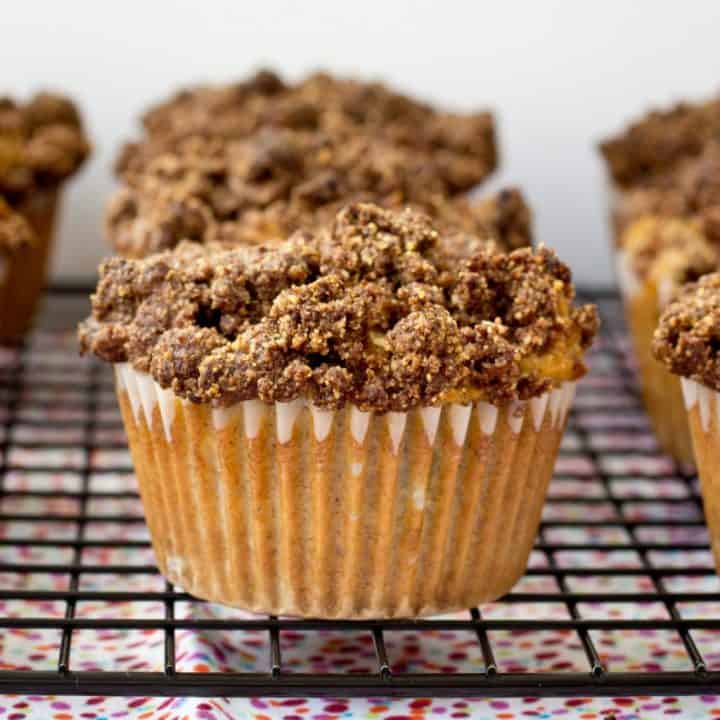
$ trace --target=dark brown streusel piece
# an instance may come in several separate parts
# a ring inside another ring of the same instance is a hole
[[[530,212],[518,189],[510,188],[479,203],[448,195],[448,187],[434,158],[414,150],[397,146],[385,139],[356,134],[347,137],[264,128],[251,137],[235,140],[190,136],[171,151],[156,157],[139,173],[132,173],[108,205],[106,220],[108,234],[119,253],[132,258],[171,248],[183,240],[199,242],[222,242],[228,245],[279,243],[297,229],[315,230],[327,226],[342,207],[351,202],[371,202],[396,211],[408,206],[430,215],[445,232],[455,231],[496,238],[502,247],[509,249],[530,244]]]
[[[75,105],[65,97],[49,93],[40,93],[24,104],[18,103],[8,97],[0,98],[0,190],[10,202],[22,199],[26,194],[36,188],[54,185],[75,172],[89,153],[89,146]]]
[[[630,188],[623,194],[617,218],[621,229],[637,218],[649,215],[672,218],[676,217],[693,218],[710,243],[720,246],[720,142],[712,141],[707,143],[699,155],[683,160],[676,168]]]
[[[549,249],[521,249],[505,255],[486,245],[442,236],[427,217],[409,210],[397,214],[366,203],[343,208],[330,228],[314,234],[299,232],[278,247],[244,247],[231,250],[189,243],[143,260],[110,259],[102,266],[92,316],[80,326],[81,348],[111,362],[129,362],[138,370],[150,373],[161,385],[190,400],[225,405],[255,397],[270,403],[305,396],[321,407],[338,408],[349,402],[375,412],[400,411],[441,401],[447,392],[471,390],[496,403],[535,396],[549,389],[553,381],[523,367],[523,360],[559,348],[576,357],[577,376],[583,374],[581,351],[591,343],[598,323],[594,307],[571,308],[573,289],[568,269]]]
[[[479,183],[494,169],[497,160],[492,116],[487,112],[459,114],[438,111],[431,106],[398,93],[381,84],[338,78],[322,73],[313,74],[296,84],[289,84],[270,71],[263,70],[244,81],[224,86],[202,86],[181,91],[174,97],[150,110],[143,118],[145,138],[123,149],[116,170],[124,177],[142,171],[157,157],[172,152],[189,137],[200,136],[231,140],[248,138],[260,131],[288,131],[292,134],[320,135],[337,139],[363,135],[386,141],[391,146],[407,149],[437,159],[437,168],[447,190],[461,192]]]
[[[656,358],[667,366],[672,373],[692,379],[716,391],[720,391],[720,273],[713,273],[704,276],[697,282],[684,287],[662,315],[653,339],[653,351]]]
[[[127,257],[140,257],[173,247],[183,240],[225,243],[229,245],[280,243],[298,228],[313,231],[328,225],[340,209],[349,203],[371,202],[396,211],[410,206],[433,217],[444,230],[494,236],[507,249],[530,244],[529,211],[518,191],[510,190],[477,207],[461,198],[487,176],[497,165],[492,115],[485,113],[454,114],[440,111],[373,83],[364,83],[315,74],[292,86],[266,70],[246,81],[223,87],[201,87],[184,91],[145,115],[145,138],[124,148],[116,168],[124,183],[109,204],[106,218],[107,232],[117,252]]]
[[[600,148],[614,181],[619,185],[625,187],[634,185],[658,174],[671,171],[686,159],[699,155],[708,141],[720,138],[720,99],[715,98],[700,104],[680,103],[668,110],[650,112],[622,133],[601,143]]]

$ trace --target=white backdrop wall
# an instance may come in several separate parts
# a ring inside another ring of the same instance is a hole
[[[406,91],[454,108],[492,107],[498,117],[503,167],[491,184],[518,183],[525,189],[535,210],[537,238],[558,249],[584,284],[602,285],[612,282],[605,225],[604,174],[594,146],[597,140],[652,104],[665,104],[683,97],[701,97],[720,90],[720,4],[715,0],[684,2],[605,0],[601,2],[410,0],[311,1],[271,0],[139,1],[3,0],[0,27],[0,90],[25,95],[39,88],[57,88],[71,93],[82,105],[95,146],[94,157],[67,194],[54,270],[56,278],[90,277],[106,249],[101,222],[104,203],[114,185],[111,164],[119,143],[136,131],[139,112],[178,86],[192,82],[232,80],[261,65],[270,65],[294,78],[317,68],[383,79]]]

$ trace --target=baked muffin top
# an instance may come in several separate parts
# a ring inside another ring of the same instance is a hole
[[[7,254],[12,254],[21,248],[31,246],[35,241],[35,236],[33,231],[26,219],[20,214],[14,211],[1,195],[0,198],[0,253]]]
[[[639,280],[654,283],[657,287],[664,286],[664,292],[672,294],[676,288],[714,271],[720,267],[720,243],[717,237],[707,233],[702,218],[693,216],[685,218],[648,215],[635,220],[623,231],[620,241],[626,260]]]
[[[462,115],[442,112],[376,84],[334,78],[322,73],[291,86],[272,73],[263,71],[247,81],[232,86],[204,87],[184,92],[145,115],[145,138],[124,148],[116,167],[125,183],[111,201],[107,213],[107,232],[116,250],[127,257],[139,257],[172,247],[183,238],[197,242],[223,241],[233,245],[281,242],[297,229],[312,230],[328,225],[341,207],[352,202],[371,202],[397,210],[412,205],[437,219],[439,225],[475,233],[482,232],[483,214],[478,218],[465,200],[454,200],[485,178],[495,168],[496,156],[492,116],[486,112]],[[529,242],[529,215],[517,192],[503,201],[518,221],[522,212],[526,226],[519,230],[516,220],[507,238],[511,246]]]
[[[309,180],[303,180],[305,160],[299,160],[298,178],[288,175],[283,186],[275,189],[272,196],[264,194],[264,180],[257,184],[246,179],[234,182],[223,170],[218,178],[211,169],[167,172],[167,168],[150,170],[120,189],[109,203],[106,215],[107,232],[116,251],[125,257],[142,257],[155,252],[171,249],[184,240],[203,244],[220,243],[229,246],[281,243],[297,229],[312,231],[330,224],[339,210],[350,202],[372,202],[388,209],[401,210],[409,206],[432,217],[440,229],[447,232],[463,232],[491,239],[507,250],[531,244],[531,213],[520,191],[514,187],[475,202],[461,196],[450,197],[433,188],[432,177],[423,183],[422,167],[415,175],[407,175],[410,185],[397,176],[382,178],[394,151],[379,152],[380,147],[370,143],[378,153],[354,152],[352,141],[344,147],[348,155],[343,167],[308,172]],[[279,173],[278,166],[273,166],[273,173]]]
[[[636,276],[664,287],[664,292],[671,295],[679,287],[720,268],[720,143],[713,140],[708,142],[699,155],[683,159],[674,169],[644,180],[623,193],[616,219],[618,223],[617,244],[625,254]]]
[[[140,141],[126,145],[118,158],[117,171],[123,176],[142,170],[155,158],[174,150],[188,138],[197,136],[237,140],[251,137],[259,131],[269,130],[343,138],[360,134],[370,136],[433,158],[436,172],[441,175],[448,191],[462,192],[477,184],[493,170],[497,161],[492,114],[486,111],[464,114],[445,112],[394,91],[380,83],[334,77],[325,73],[316,73],[295,84],[289,84],[272,71],[262,70],[246,80],[223,86],[201,86],[180,91],[172,98],[152,108],[143,118],[144,136]]]
[[[673,170],[658,174],[634,185],[623,193],[616,218],[621,228],[626,226],[636,218],[648,215],[657,215],[667,217],[695,217],[699,222],[705,234],[716,242],[720,242],[720,141],[710,140],[699,155],[682,159]]]
[[[304,397],[321,407],[338,408],[349,402],[372,412],[401,411],[442,402],[468,402],[479,399],[500,403],[537,396],[584,373],[582,353],[592,340],[598,323],[594,306],[572,307],[573,291],[569,269],[548,249],[522,249],[503,255],[482,240],[442,235],[427,217],[412,211],[392,212],[367,203],[344,207],[330,227],[314,233],[298,232],[278,247],[248,246],[226,251],[189,243],[142,260],[113,258],[102,264],[91,317],[80,325],[81,349],[110,362],[129,362],[137,370],[150,373],[159,384],[192,401],[226,405],[255,397],[269,403]]]
[[[682,102],[666,110],[653,110],[632,124],[623,132],[600,143],[600,150],[606,161],[613,180],[619,185],[624,187],[633,185],[657,174],[670,171],[685,159],[700,154],[708,140],[720,139],[720,98],[714,98],[708,101],[694,104]]]
[[[66,97],[50,93],[39,93],[25,103],[20,103],[8,97],[0,97],[0,191],[10,202],[37,188],[55,185],[75,172],[89,153],[89,147],[76,106]]]
[[[653,339],[653,352],[656,358],[663,363],[675,374],[692,379],[716,391],[720,391],[720,273],[713,273],[704,276],[697,282],[684,287],[662,315]]]

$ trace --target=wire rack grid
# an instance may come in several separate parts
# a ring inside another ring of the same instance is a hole
[[[155,567],[107,366],[78,357],[72,332],[38,331],[24,348],[0,350],[0,691],[58,694],[163,695],[493,696],[695,694],[720,691],[720,588],[709,550],[696,477],[659,453],[640,406],[617,300],[608,294],[593,297],[601,306],[604,330],[590,356],[591,373],[578,390],[530,565],[523,580],[502,600],[462,613],[420,620],[332,621],[255,616],[202,602],[164,581]]]

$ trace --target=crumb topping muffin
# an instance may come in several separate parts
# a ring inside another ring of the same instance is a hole
[[[138,371],[150,373],[160,385],[191,401],[226,405],[256,397],[268,403],[306,397],[319,407],[338,408],[348,403],[376,412],[403,411],[440,402],[468,402],[479,399],[500,403],[537,396],[584,373],[582,353],[595,335],[598,320],[594,306],[572,307],[573,291],[569,269],[547,248],[517,250],[505,256],[482,242],[442,235],[425,216],[409,210],[397,214],[370,204],[355,204],[342,209],[331,228],[314,233],[298,232],[278,247],[243,247],[227,251],[185,243],[174,250],[139,260],[112,258],[102,265],[91,317],[80,326],[81,348],[111,362],[129,362]]]
[[[271,72],[262,72],[242,84],[185,91],[144,116],[145,138],[126,146],[116,165],[124,184],[111,201],[107,213],[107,232],[117,251],[127,257],[139,257],[171,247],[180,240],[250,244],[280,242],[297,229],[311,230],[329,224],[341,207],[353,202],[371,202],[398,211],[410,205],[434,217],[443,229],[455,229],[476,234],[485,232],[487,215],[497,219],[503,241],[511,248],[529,243],[529,212],[517,190],[510,190],[489,208],[476,208],[460,197],[484,179],[497,165],[492,116],[486,112],[462,115],[442,112],[376,84],[334,78],[324,74],[313,75],[295,85],[288,85]]]
[[[89,153],[89,145],[83,130],[79,114],[74,104],[66,97],[49,93],[39,93],[26,103],[19,103],[8,97],[0,97],[0,192],[10,201],[22,198],[35,189],[56,185],[76,171]]]
[[[667,110],[653,110],[619,134],[601,143],[600,148],[614,181],[621,187],[633,185],[655,175],[670,171],[687,158],[699,155],[708,141],[720,138],[720,97],[698,104],[680,103]]]
[[[694,380],[716,391],[720,391],[720,273],[713,273],[704,276],[695,283],[685,286],[663,314],[654,336],[653,349],[656,358],[665,364],[672,373]]]

